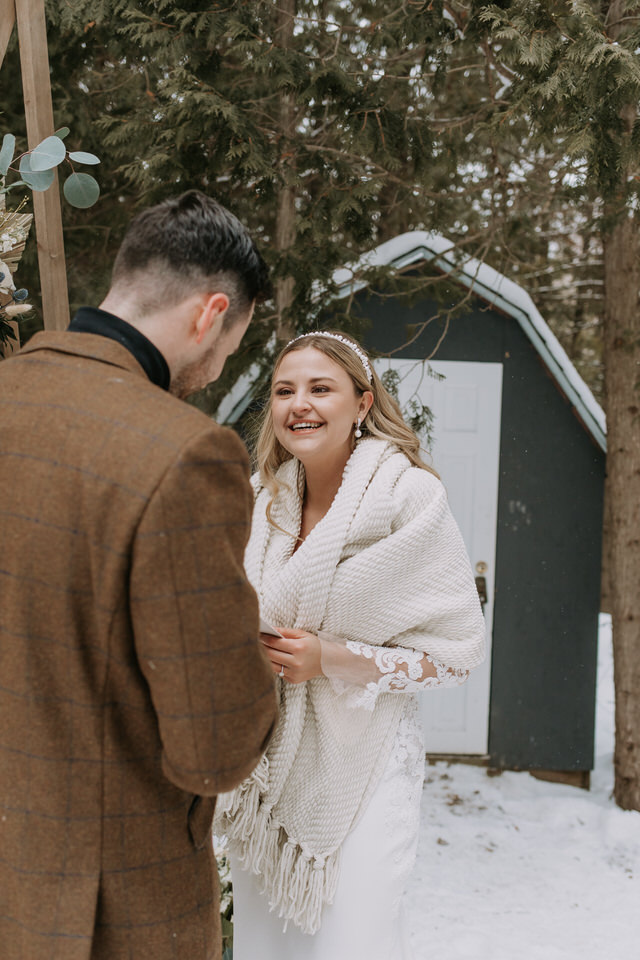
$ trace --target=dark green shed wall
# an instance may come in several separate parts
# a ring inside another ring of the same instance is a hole
[[[489,746],[491,762],[497,766],[528,769],[585,770],[593,767],[593,751],[598,620],[600,591],[602,514],[605,456],[575,413],[517,321],[477,301],[467,315],[453,320],[436,359],[504,363],[501,444]],[[410,308],[394,300],[382,300],[358,295],[359,312],[371,322],[363,341],[374,352],[387,353],[406,339],[407,327],[437,313],[436,305],[424,302]],[[443,327],[434,321],[410,348],[393,356],[419,359],[431,353]]]

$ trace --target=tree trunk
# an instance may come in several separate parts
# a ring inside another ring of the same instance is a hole
[[[614,670],[616,698],[615,799],[621,808],[640,810],[640,314],[638,301],[640,288],[640,220],[627,212],[604,236],[605,296],[605,318],[604,349],[608,439],[606,497],[610,523],[610,581],[614,650]]]
[[[275,245],[278,252],[285,256],[293,247],[296,237],[295,184],[295,159],[292,152],[295,128],[295,108],[292,94],[284,89],[279,96],[279,119],[281,148],[279,170],[280,181],[278,189],[275,238]],[[275,293],[277,316],[276,336],[282,340],[290,340],[295,332],[285,314],[293,301],[294,285],[294,278],[286,267],[284,272],[278,276],[275,282]],[[296,10],[296,0],[280,0],[277,18],[276,43],[284,49],[290,47],[293,36]]]
[[[619,179],[619,202],[611,201],[605,208],[603,241],[604,251],[604,353],[607,420],[607,472],[605,501],[607,510],[610,596],[613,632],[616,729],[614,794],[617,804],[624,809],[640,810],[640,304],[640,220],[626,206],[627,181],[636,171],[623,170]],[[616,42],[632,21],[626,0],[612,0],[607,7],[605,25],[610,38]],[[637,104],[629,103],[621,112],[626,138],[631,137],[637,118]]]

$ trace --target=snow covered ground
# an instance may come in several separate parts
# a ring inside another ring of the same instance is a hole
[[[527,773],[508,772],[490,778],[484,768],[441,762],[427,768],[418,859],[407,897],[408,917],[416,960],[640,960],[640,812],[623,812],[612,802],[614,725],[611,638],[608,617],[601,618],[598,674],[596,760],[590,791],[536,780]]]

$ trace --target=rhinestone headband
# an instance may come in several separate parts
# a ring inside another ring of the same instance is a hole
[[[369,383],[373,382],[373,375],[371,366],[369,360],[364,352],[354,343],[341,335],[330,332],[322,331],[311,331],[300,335],[288,342],[287,347],[296,342],[304,338],[312,336],[317,336],[329,338],[340,341],[346,345],[357,355],[361,362],[365,371]]]

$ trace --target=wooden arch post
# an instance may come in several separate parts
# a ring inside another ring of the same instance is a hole
[[[28,145],[31,150],[44,138],[54,133],[54,126],[44,0],[0,0],[0,66],[15,24],[17,23]],[[56,170],[52,186],[46,192],[32,192],[42,296],[44,327],[50,329],[65,329],[69,322],[69,306],[58,178]]]

